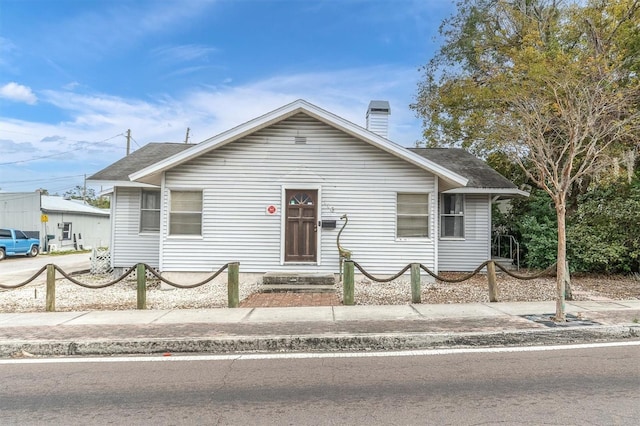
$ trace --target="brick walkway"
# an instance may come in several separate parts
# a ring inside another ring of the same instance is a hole
[[[248,307],[252,308],[259,307],[289,307],[312,306],[334,306],[343,304],[336,293],[305,293],[283,292],[278,292],[274,293],[255,293],[251,295],[246,299],[240,302],[240,307]]]

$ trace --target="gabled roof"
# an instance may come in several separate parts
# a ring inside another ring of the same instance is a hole
[[[73,213],[97,216],[104,216],[108,217],[111,213],[109,211],[101,209],[72,200],[68,200],[58,196],[53,196],[41,195],[41,210],[44,212],[54,212]]]
[[[125,186],[130,182],[129,175],[142,169],[195,146],[183,143],[149,143],[136,151],[89,177],[88,181],[101,181],[104,185],[104,180],[113,185]]]
[[[484,162],[463,149],[457,148],[408,148],[413,152],[438,164],[444,165],[454,172],[465,176],[468,180],[467,186],[453,189],[443,192],[456,193],[485,193],[490,192],[496,194],[514,194],[528,196],[528,193],[520,190],[509,180],[496,171]]]
[[[158,184],[160,176],[163,172],[264,128],[302,112],[328,125],[344,132],[438,176],[454,187],[459,187],[467,184],[467,179],[461,175],[426,158],[416,154],[399,145],[392,142],[387,139],[303,100],[297,100],[262,116],[256,118],[211,138],[162,160],[144,167],[140,167],[129,175],[130,180],[153,184]]]

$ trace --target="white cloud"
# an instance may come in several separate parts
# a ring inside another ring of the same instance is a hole
[[[409,108],[419,75],[415,69],[383,66],[333,71],[281,75],[240,86],[229,86],[217,87],[210,90],[198,90],[191,93],[182,100],[183,104],[199,116],[207,118],[200,123],[205,127],[190,126],[194,132],[194,140],[201,141],[229,128],[256,117],[297,99],[304,99],[361,126],[365,125],[366,109],[370,100],[377,99],[389,100],[391,107],[391,113],[389,134],[391,139],[402,145],[411,146],[420,138],[420,122]]]
[[[14,82],[10,82],[0,88],[0,97],[3,98],[18,102],[21,102],[33,105],[37,103],[37,97],[29,87]]]
[[[73,117],[70,121],[58,124],[59,127],[66,128],[73,134],[101,131],[108,133],[119,133],[131,128],[135,138],[141,143],[153,141],[182,141],[187,127],[192,128],[192,141],[202,141],[214,135],[300,98],[304,99],[364,127],[366,107],[371,99],[385,99],[391,102],[390,136],[399,143],[410,146],[419,137],[418,122],[412,111],[408,108],[418,75],[414,69],[387,67],[374,68],[282,75],[241,85],[226,85],[194,88],[178,98],[164,96],[149,100],[131,99],[101,94],[88,95],[74,92],[48,90],[41,93],[43,102],[51,104]],[[61,134],[54,132],[41,137]]]
[[[151,51],[151,55],[158,57],[164,61],[174,63],[182,63],[187,61],[204,60],[208,60],[210,55],[216,52],[217,48],[202,45],[192,44],[187,44],[185,45],[169,45],[156,48]]]
[[[57,36],[47,41],[46,46],[48,50],[56,52],[56,56],[74,57],[82,56],[101,57],[110,51],[128,49],[146,39],[163,33],[174,32],[187,23],[195,19],[201,19],[207,10],[215,5],[215,0],[168,0],[160,2],[146,2],[138,4],[133,2],[104,2],[100,4],[98,13],[94,10],[87,12],[74,14],[65,20],[50,23],[49,27],[40,29],[45,33],[54,32]],[[77,34],[83,34],[79,39]]]
[[[10,65],[11,61],[9,59],[14,53],[17,49],[14,43],[10,40],[0,36],[0,67],[7,68],[11,68]]]
[[[161,95],[151,99],[132,99],[102,94],[84,94],[76,92],[51,90],[40,92],[40,104],[52,106],[71,119],[53,123],[0,118],[0,124],[6,144],[15,148],[4,154],[1,163],[16,162],[15,167],[35,178],[59,175],[92,174],[124,156],[126,143],[125,132],[131,128],[133,150],[150,142],[183,142],[187,127],[191,128],[190,141],[197,143],[295,100],[302,98],[361,126],[365,126],[365,113],[370,99],[384,99],[390,101],[391,109],[389,133],[391,139],[402,145],[411,146],[420,136],[420,122],[409,108],[419,75],[413,68],[381,67],[283,75],[239,85],[227,84],[214,87],[197,87],[176,97]],[[0,170],[0,179],[19,173],[2,166]],[[40,160],[22,162],[34,158]]]
[[[80,83],[76,81],[73,81],[63,85],[63,89],[67,90],[72,91],[79,87],[80,85]]]

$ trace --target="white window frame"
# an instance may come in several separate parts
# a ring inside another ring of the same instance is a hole
[[[63,222],[62,232],[62,236],[60,240],[67,241],[72,239],[72,223],[70,222]]]
[[[431,237],[431,194],[427,192],[396,192],[396,226],[395,230],[396,234],[396,240],[400,241],[417,240],[429,240]],[[410,218],[412,217],[422,217],[426,219],[426,236],[401,236],[399,230],[400,218]],[[426,208],[426,213],[422,214],[416,213],[401,213],[399,205],[400,205],[399,198],[403,195],[414,195],[425,196],[426,200],[425,204]]]
[[[169,189],[168,218],[168,222],[167,233],[169,237],[182,237],[201,238],[203,233],[203,222],[204,200],[204,191],[201,189]],[[199,233],[172,233],[171,228],[171,223],[175,214],[200,214],[200,228]],[[173,198],[176,193],[184,193],[189,192],[199,193],[201,198],[199,211],[194,210],[176,211],[173,210]]]
[[[161,218],[161,208],[162,204],[161,195],[161,189],[142,189],[140,196],[140,216],[139,233],[151,233],[155,234],[160,232]],[[153,212],[157,210],[157,216],[158,220],[157,225],[157,229],[143,229],[143,212]],[[144,196],[145,192],[150,193],[157,193],[159,202],[157,208],[145,208],[144,203],[145,198]]]
[[[457,193],[446,194],[442,193],[440,201],[440,239],[461,240],[465,240],[465,218],[466,202],[466,198],[464,194],[455,194]],[[461,235],[444,235],[445,229],[444,222],[446,218],[462,218]],[[445,212],[445,197],[461,197],[462,210],[457,212]]]

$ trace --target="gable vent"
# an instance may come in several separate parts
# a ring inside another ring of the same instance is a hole
[[[294,140],[294,143],[297,144],[306,144],[307,142],[307,138],[303,136],[296,136]]]

